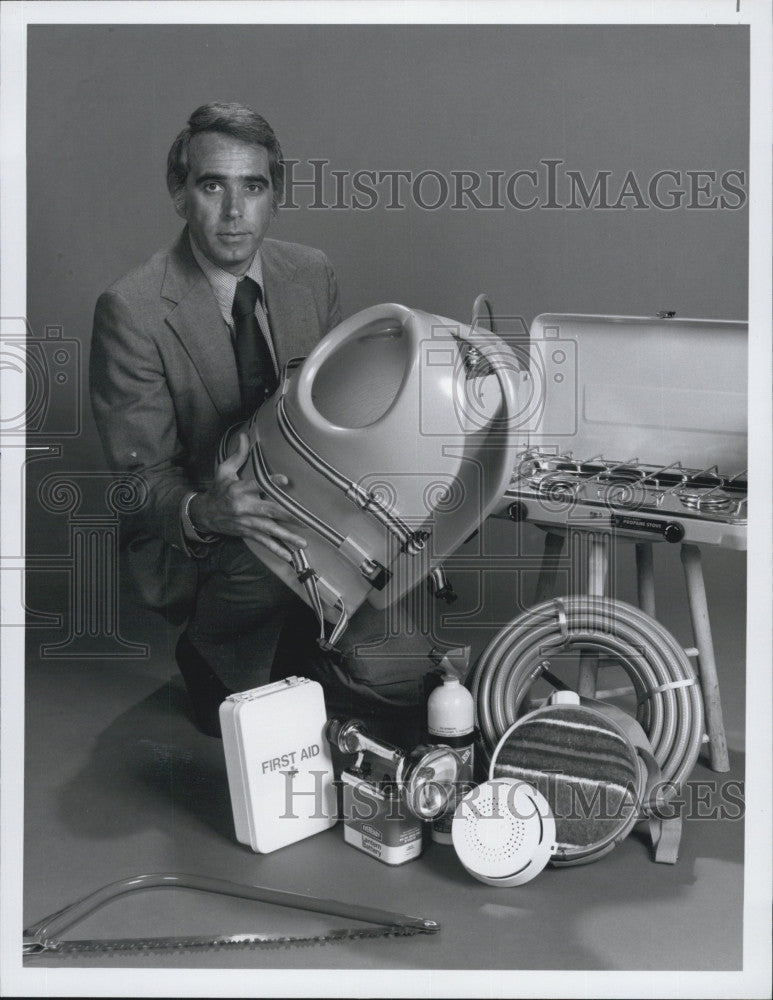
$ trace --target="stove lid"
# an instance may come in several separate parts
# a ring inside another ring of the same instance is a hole
[[[617,462],[633,458],[660,466],[678,462],[695,469],[717,466],[722,474],[733,475],[747,468],[747,356],[748,324],[738,321],[546,313],[535,318],[530,328],[530,371],[522,383],[519,396],[522,424],[529,446],[572,452],[578,460],[601,454]]]

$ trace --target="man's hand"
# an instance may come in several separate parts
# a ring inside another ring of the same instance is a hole
[[[306,540],[284,525],[297,525],[297,520],[275,502],[261,498],[260,488],[254,480],[246,481],[239,479],[238,472],[250,454],[247,434],[239,433],[237,451],[222,462],[217,468],[213,485],[210,489],[194,496],[188,511],[194,526],[199,532],[238,536],[263,545],[284,560],[289,559],[285,545],[296,549],[306,547]],[[283,476],[271,477],[278,486],[286,485],[287,479]]]

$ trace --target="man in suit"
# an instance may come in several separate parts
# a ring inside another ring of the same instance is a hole
[[[218,735],[217,706],[227,693],[267,681],[273,660],[287,650],[280,635],[297,637],[299,629],[282,629],[290,614],[302,620],[306,607],[247,549],[245,537],[281,554],[283,547],[305,545],[281,508],[261,495],[256,483],[239,480],[238,471],[248,455],[245,435],[236,454],[215,468],[216,446],[226,428],[251,414],[275,390],[283,364],[291,357],[305,355],[341,318],[336,280],[325,254],[308,247],[264,239],[283,189],[283,153],[270,125],[252,110],[237,104],[212,103],[197,109],[170,149],[166,181],[177,212],[187,223],[177,242],[116,282],[96,303],[89,378],[93,410],[110,468],[140,477],[147,493],[143,508],[124,522],[122,540],[130,569],[144,603],[177,624],[188,620],[175,652],[201,731]]]

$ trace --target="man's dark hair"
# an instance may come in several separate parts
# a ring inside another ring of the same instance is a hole
[[[189,147],[192,136],[204,132],[216,132],[230,136],[249,144],[265,148],[268,154],[269,168],[273,189],[273,203],[275,209],[284,194],[284,163],[281,147],[271,126],[264,118],[246,106],[236,103],[213,102],[201,106],[192,113],[185,127],[174,140],[167,157],[167,188],[176,202],[185,184],[189,168]]]

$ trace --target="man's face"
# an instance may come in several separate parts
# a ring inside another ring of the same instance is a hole
[[[267,150],[217,132],[204,132],[193,136],[189,146],[189,169],[185,185],[176,206],[178,213],[187,220],[191,234],[200,250],[215,264],[235,275],[241,275],[246,272],[267,231],[272,213],[273,192]]]

